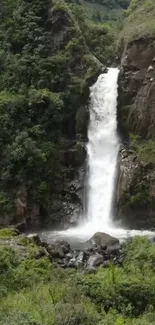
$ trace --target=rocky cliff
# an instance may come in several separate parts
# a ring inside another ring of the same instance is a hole
[[[123,147],[120,153],[120,167],[118,179],[117,196],[118,209],[117,212],[117,217],[123,220],[125,226],[133,228],[151,228],[155,226],[155,37],[140,37],[129,42],[126,46],[123,53],[121,63],[121,68],[119,78],[118,114],[118,119],[119,131],[121,136]]]

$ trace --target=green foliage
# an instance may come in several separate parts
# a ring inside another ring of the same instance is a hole
[[[131,208],[141,208],[146,207],[151,203],[151,199],[149,191],[149,185],[147,181],[137,184],[138,178],[136,182],[136,179],[136,175],[135,177],[135,181],[136,183],[135,186],[134,190],[131,189],[131,192],[127,193],[124,193],[123,198],[123,202],[125,202],[125,205],[130,207]]]
[[[0,278],[1,284],[0,293],[1,297],[0,316],[0,324],[25,325],[61,325],[95,325],[154,325],[155,309],[155,276],[154,272],[155,252],[155,244],[150,242],[146,237],[138,237],[127,240],[123,245],[123,267],[118,267],[111,264],[110,268],[106,269],[101,268],[95,275],[87,275],[79,274],[72,270],[64,270],[54,266],[46,257],[39,260],[29,256],[22,261],[13,250],[4,248],[0,250]]]
[[[9,289],[10,290],[12,288],[14,281],[14,270],[18,265],[19,262],[16,253],[10,248],[4,247],[0,247],[0,284],[1,282],[0,291],[0,297],[6,296]]]
[[[40,323],[34,320],[33,319],[28,313],[23,313],[25,312],[21,313],[17,312],[15,313],[7,313],[7,316],[5,316],[5,319],[3,313],[0,317],[0,324],[6,325],[10,324],[11,325],[41,325]]]
[[[18,235],[18,231],[16,229],[12,228],[2,228],[4,229],[0,229],[0,238],[10,238],[10,237]]]
[[[153,264],[155,256],[155,245],[150,243],[146,237],[135,237],[135,239],[133,240],[129,239],[123,249],[124,253],[124,267],[127,272],[131,272],[136,274],[138,272],[142,272],[141,276],[149,276],[149,273],[154,274],[152,273],[154,269]]]
[[[34,243],[33,239],[30,238],[24,235],[20,235],[18,238],[18,244],[23,246],[27,246],[33,244],[34,244]]]
[[[100,319],[100,317],[94,306],[87,298],[83,296],[81,289],[76,287],[74,271],[67,270],[65,271],[56,267],[46,258],[41,258],[39,261],[28,257],[24,260],[20,261],[12,250],[7,250],[4,248],[1,249],[0,262],[1,277],[0,279],[3,284],[1,288],[1,299],[2,303],[0,309],[0,324],[6,324],[10,320],[11,324],[19,324],[25,321],[25,325],[37,324],[53,324],[51,325],[67,324],[72,325],[77,324],[92,325]],[[23,319],[25,314],[25,320]]]
[[[93,60],[86,44],[85,39],[74,16],[68,6],[64,1],[35,0],[31,1],[21,0],[3,0],[0,5],[0,75],[1,79],[0,88],[0,149],[1,153],[0,166],[0,204],[1,216],[5,215],[6,222],[14,221],[15,199],[19,188],[25,187],[28,201],[28,207],[35,205],[40,206],[43,216],[51,214],[52,196],[55,191],[55,184],[64,182],[62,172],[63,168],[59,151],[61,137],[73,138],[76,132],[75,125],[76,112],[80,104],[88,98],[82,96],[82,87],[84,79],[87,90],[89,85],[86,77],[91,70],[91,76],[96,75],[100,66]],[[63,34],[63,27],[59,30],[58,34],[48,18],[48,13],[52,9],[53,14],[61,18],[62,12],[67,18],[68,32],[69,38]],[[88,55],[88,62],[83,58]]]
[[[126,13],[126,17],[123,28],[120,34],[120,37],[119,44],[124,43],[131,41],[136,38],[140,37],[149,36],[154,36],[155,34],[154,18],[155,12],[155,7],[154,0],[132,0],[128,9]]]
[[[117,310],[117,313],[121,313],[126,317],[136,317],[140,315],[152,305],[153,311],[155,307],[154,300],[155,295],[154,276],[154,268],[153,264],[155,255],[155,247],[145,238],[136,238],[125,244],[124,249],[124,264],[122,269],[118,269],[114,266],[114,270],[110,269],[105,271],[101,270],[94,276],[89,276],[85,279],[81,279],[82,286],[86,295],[98,306],[106,311],[110,311],[111,308]],[[110,276],[112,271],[112,277]]]
[[[113,48],[114,41],[114,37],[113,33],[111,29],[108,25],[101,25],[89,24],[87,33],[85,37],[86,37],[87,43],[90,49],[98,59],[102,62],[106,64],[107,61],[110,60],[111,57],[113,53],[114,47]]]
[[[79,11],[80,10],[84,9],[87,20],[92,21],[96,23],[100,23],[107,22],[111,24],[116,24],[116,21],[122,17],[124,11],[128,6],[130,2],[130,0],[94,0],[65,0],[69,3],[75,4],[79,7]]]
[[[153,174],[153,169],[155,162],[155,143],[153,140],[149,140],[145,141],[139,136],[135,134],[130,134],[130,143],[131,153],[133,154],[133,158],[136,159],[137,167],[134,169],[132,177],[132,186],[130,186],[129,190],[123,194],[122,203],[128,206],[132,209],[138,209],[147,208],[152,205],[152,195],[150,187],[150,180]],[[146,171],[148,175],[146,178]]]
[[[5,248],[1,247],[0,250],[0,265],[1,275],[4,275],[7,279],[7,272],[9,272],[18,265],[18,259],[14,251],[14,250],[7,248]]]
[[[137,189],[139,190],[135,195],[131,195],[130,198],[130,204],[133,208],[135,205],[139,205],[139,207],[144,206],[145,206],[149,203],[150,199],[149,194],[147,189],[145,190]]]
[[[73,325],[77,324],[86,325],[91,324],[89,325],[94,325],[94,322],[97,322],[100,318],[96,311],[88,306],[88,307],[81,304],[76,304],[73,308],[73,305],[68,303],[69,304],[57,304],[55,312],[56,312],[56,316],[55,325]]]
[[[78,22],[85,39],[90,51],[94,54],[95,57],[103,63],[106,64],[108,59],[110,59],[113,53],[114,35],[113,31],[109,25],[105,23],[104,24],[100,22],[100,24],[88,20],[86,15],[87,11],[84,10],[82,6],[74,5],[72,3],[71,8],[75,17]]]
[[[140,161],[147,164],[151,163],[154,164],[155,162],[155,142],[152,140],[145,141],[141,139],[138,135],[131,134],[130,137],[130,143],[131,149],[133,149],[136,153]]]

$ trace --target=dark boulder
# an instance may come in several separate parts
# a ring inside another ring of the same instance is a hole
[[[121,245],[119,244],[115,244],[117,245],[108,246],[107,250],[107,254],[110,255],[118,255],[120,251],[121,247]]]
[[[70,252],[70,245],[67,241],[63,240],[59,241],[56,241],[56,244],[61,247],[65,255],[66,254]]]
[[[83,252],[81,251],[77,257],[77,263],[79,264],[83,263],[86,257],[86,256],[85,252]]]
[[[27,228],[26,222],[25,221],[20,223],[19,222],[16,226],[16,229],[21,233],[22,233],[26,232]]]
[[[110,246],[114,245],[119,244],[119,240],[117,238],[113,237],[108,234],[102,232],[98,232],[96,233],[95,233],[89,241],[91,243],[94,245],[105,247],[105,245]]]
[[[87,267],[96,267],[102,264],[103,264],[104,259],[102,255],[101,254],[98,254],[90,256],[87,262]]]
[[[50,245],[49,245],[47,249],[48,253],[53,257],[58,258],[62,258],[62,260],[65,256],[65,254],[62,247],[60,247],[62,246],[55,243],[54,243]]]

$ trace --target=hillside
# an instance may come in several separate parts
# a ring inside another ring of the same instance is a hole
[[[117,22],[117,20],[121,18],[125,9],[128,7],[130,0],[98,0],[94,1],[92,0],[76,0],[72,2],[75,2],[82,5],[86,13],[88,19],[97,22],[105,22],[112,23]]]
[[[154,36],[155,34],[155,26],[154,22],[155,10],[155,5],[154,0],[143,0],[145,1],[138,0],[136,1],[132,0],[130,5],[126,13],[126,16],[120,37],[121,41],[123,42],[127,42],[139,37],[148,36]]]
[[[0,75],[1,79],[0,88],[0,206],[1,213],[0,218],[0,225],[14,223],[29,226],[66,226],[71,222],[76,223],[82,207],[82,195],[85,170],[85,142],[87,138],[87,132],[88,114],[87,103],[89,96],[89,87],[96,79],[103,68],[102,64],[111,64],[115,55],[113,46],[115,41],[113,30],[108,24],[100,23],[88,19],[89,7],[84,12],[84,3],[75,0],[43,1],[34,0],[30,3],[23,0],[3,0],[0,6],[0,60],[1,66]],[[103,2],[107,9],[121,7],[113,1],[110,8],[107,2]],[[97,5],[104,6],[99,1]]]

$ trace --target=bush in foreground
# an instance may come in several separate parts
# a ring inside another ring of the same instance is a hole
[[[123,248],[123,253],[124,259],[122,268],[112,265],[106,269],[100,268],[95,275],[85,275],[69,269],[64,270],[51,263],[47,258],[43,258],[36,260],[31,254],[23,260],[11,249],[5,248],[1,248],[0,253],[0,276],[1,288],[0,325],[95,325],[155,325],[155,275],[154,270],[155,248],[155,244],[150,242],[145,238],[135,238],[135,239],[127,241]]]

